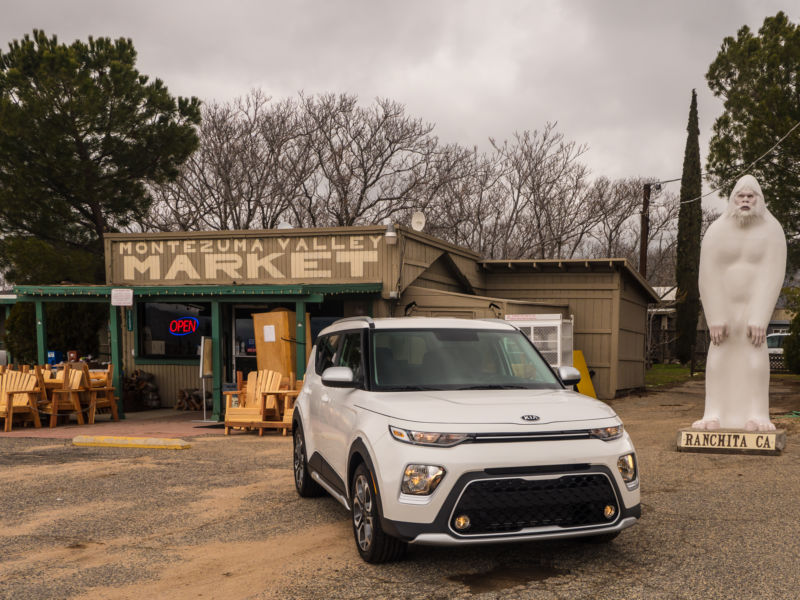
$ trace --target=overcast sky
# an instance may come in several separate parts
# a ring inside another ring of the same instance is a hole
[[[257,86],[275,98],[325,92],[355,93],[365,105],[377,97],[387,97],[405,104],[409,115],[434,123],[441,141],[488,148],[488,138],[507,139],[516,131],[540,129],[551,120],[568,139],[589,146],[584,158],[594,176],[672,179],[681,175],[691,89],[698,89],[701,153],[705,156],[713,122],[721,113],[723,104],[708,91],[705,75],[725,36],[733,36],[744,23],[757,30],[765,18],[783,10],[796,23],[800,18],[797,0],[675,0],[652,2],[642,0],[480,1],[450,0],[280,0],[237,1],[129,0],[1,0],[0,41],[4,52],[9,42],[37,28],[58,36],[62,42],[103,36],[132,38],[139,55],[137,66],[142,73],[163,79],[173,94],[227,102]]]

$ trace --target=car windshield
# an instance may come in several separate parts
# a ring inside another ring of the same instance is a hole
[[[401,330],[374,330],[372,349],[372,378],[375,389],[389,391],[493,389],[561,389],[561,385],[552,370],[537,353],[528,339],[519,331],[440,329],[405,329]]]
[[[785,336],[783,335],[770,335],[766,337],[767,347],[769,348],[782,348]]]

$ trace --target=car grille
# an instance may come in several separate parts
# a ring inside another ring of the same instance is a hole
[[[529,479],[515,478],[474,481],[468,484],[460,498],[452,515],[450,526],[453,531],[461,535],[508,533],[536,527],[579,527],[613,523],[618,518],[619,508],[615,493],[608,477],[601,473],[568,475],[547,479]],[[466,514],[470,521],[469,529],[458,531],[454,525],[455,518]],[[604,516],[604,508],[609,505],[614,506],[614,512],[610,519]]]

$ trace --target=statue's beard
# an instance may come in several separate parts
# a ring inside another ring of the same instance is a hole
[[[743,228],[750,226],[757,221],[762,218],[762,213],[754,207],[747,211],[743,211],[738,208],[736,208],[729,212],[729,215],[733,217],[738,225]]]

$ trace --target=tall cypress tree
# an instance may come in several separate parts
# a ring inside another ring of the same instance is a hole
[[[693,89],[687,129],[687,137],[681,182],[680,197],[681,204],[679,208],[676,271],[677,292],[676,297],[676,356],[684,364],[692,360],[696,337],[696,331],[700,305],[698,281],[702,218],[701,197],[701,168],[699,146],[699,131],[696,93]]]

